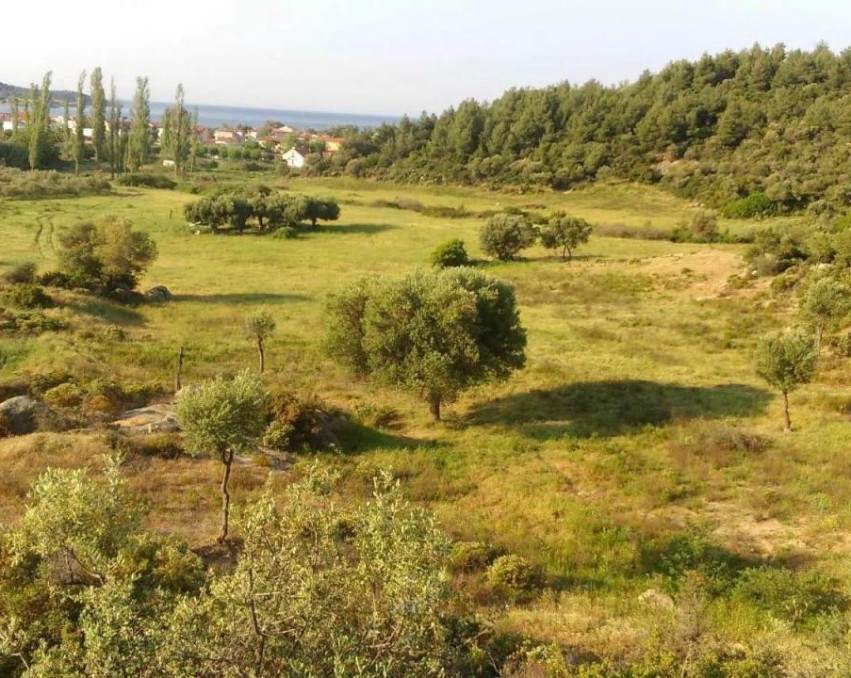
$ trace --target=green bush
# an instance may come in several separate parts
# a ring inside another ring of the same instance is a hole
[[[744,198],[728,202],[722,209],[721,212],[724,217],[745,219],[765,217],[776,213],[777,209],[777,205],[763,192],[755,192]]]
[[[293,452],[322,449],[328,445],[327,416],[324,411],[324,405],[317,397],[302,398],[285,389],[277,388],[271,390],[270,420],[263,438],[263,445],[276,450]]]
[[[4,294],[9,303],[20,308],[29,309],[39,309],[50,308],[55,305],[53,300],[39,285],[25,283],[15,285]]]
[[[492,564],[497,556],[497,552],[495,548],[490,545],[480,542],[466,542],[462,541],[454,544],[450,562],[453,570],[463,572],[470,572],[478,570],[483,570]]]
[[[24,262],[15,266],[3,276],[3,279],[10,284],[32,284],[36,282],[37,265],[33,262]]]
[[[459,239],[453,239],[440,244],[432,253],[430,259],[431,264],[442,268],[464,266],[469,265],[470,261],[463,241]]]
[[[509,554],[498,557],[490,566],[487,571],[487,576],[490,583],[497,587],[520,592],[530,592],[540,589],[543,584],[543,578],[540,570],[523,557],[515,554]]]
[[[121,176],[116,180],[120,185],[134,187],[145,187],[161,189],[173,189],[178,185],[175,181],[161,174],[132,173]]]
[[[480,245],[485,253],[502,261],[511,261],[517,258],[520,251],[534,244],[537,234],[534,227],[526,217],[505,213],[492,216],[485,223],[480,232]]]
[[[133,442],[133,447],[140,456],[155,457],[163,459],[174,459],[179,457],[184,454],[185,450],[179,435],[170,433],[160,433],[162,434],[146,435]]]
[[[287,226],[288,227],[282,227],[277,229],[272,233],[272,237],[278,239],[296,239],[298,236],[298,231],[296,228]]]
[[[45,403],[53,407],[68,408],[81,406],[84,394],[81,388],[72,382],[65,382],[47,390],[43,395],[43,399]]]

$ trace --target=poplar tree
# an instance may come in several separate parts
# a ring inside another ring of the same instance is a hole
[[[111,80],[110,103],[109,116],[109,153],[111,176],[113,178],[121,171],[123,159],[121,148],[121,119],[122,107],[121,102],[118,100],[114,77]]]
[[[195,107],[190,117],[190,170],[194,172],[196,168],[196,161],[198,154],[199,147],[198,134],[198,109]]]
[[[150,154],[150,129],[149,81],[147,77],[138,77],[136,90],[131,115],[131,122],[128,152],[128,164],[133,171],[138,171],[142,165],[148,161]]]
[[[31,113],[27,118],[28,141],[28,159],[31,171],[37,169],[44,154],[45,144],[49,142],[49,122],[50,88],[52,73],[48,71],[43,78],[40,90],[36,85],[32,84],[30,105]]]
[[[75,174],[79,175],[80,166],[84,158],[84,137],[83,130],[85,122],[85,100],[83,90],[86,77],[86,72],[85,70],[79,75],[76,99],[76,115],[74,131],[74,138],[72,146],[72,156],[75,166]]]
[[[17,136],[18,132],[20,116],[19,109],[19,99],[15,96],[11,101],[11,107],[10,111],[11,115],[12,133],[12,137],[15,138]]]
[[[90,80],[91,104],[91,121],[93,133],[93,142],[96,160],[100,161],[104,159],[104,154],[106,143],[106,98],[103,83],[103,77],[101,67],[96,67],[92,72]]]
[[[70,156],[70,129],[69,125],[70,117],[70,108],[68,99],[63,99],[63,126],[62,135],[63,151]]]

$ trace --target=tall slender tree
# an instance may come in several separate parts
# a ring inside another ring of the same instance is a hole
[[[106,98],[103,83],[103,77],[101,67],[96,67],[91,74],[90,82],[91,104],[91,121],[95,159],[100,162],[104,159],[106,143]]]
[[[179,84],[176,91],[174,107],[167,110],[163,117],[163,131],[162,144],[164,152],[172,158],[174,162],[175,176],[184,174],[192,151],[191,139],[192,135],[192,126],[191,117],[184,105],[184,90],[182,84]]]
[[[137,171],[142,165],[148,161],[150,154],[150,121],[149,82],[147,77],[138,77],[136,90],[131,115],[131,124],[128,151],[128,164],[133,171]]]
[[[198,110],[195,106],[190,117],[190,171],[194,172],[196,168],[196,161],[199,151],[198,128]]]
[[[12,136],[13,138],[17,137],[20,119],[20,112],[19,108],[20,104],[18,97],[14,97],[11,101],[10,113],[11,113]]]
[[[70,105],[68,99],[63,99],[63,119],[62,138],[63,150],[66,154],[71,155],[70,150],[70,142],[71,138],[69,125],[70,121]]]
[[[123,154],[121,150],[122,118],[121,120],[122,105],[118,98],[114,77],[111,81],[109,116],[109,153],[111,176],[113,178],[121,171]]]
[[[76,98],[76,114],[74,130],[74,138],[72,146],[72,156],[75,166],[75,174],[79,174],[81,164],[84,158],[84,145],[85,141],[84,137],[85,115],[85,97],[83,91],[86,75],[85,69],[79,76]]]
[[[52,73],[48,71],[43,78],[41,88],[32,84],[30,107],[32,112],[27,121],[28,137],[28,158],[30,169],[35,170],[40,166],[46,150],[46,146],[50,143],[49,137],[50,111],[50,88]]]

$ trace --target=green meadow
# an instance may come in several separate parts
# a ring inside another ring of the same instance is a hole
[[[795,297],[746,274],[742,245],[712,245],[596,236],[567,263],[538,246],[508,265],[485,261],[477,245],[482,216],[433,216],[440,207],[468,215],[514,207],[541,212],[560,209],[598,224],[671,230],[699,208],[651,188],[616,183],[565,193],[504,194],[456,188],[420,188],[351,180],[274,179],[290,190],[339,200],[341,219],[287,241],[259,235],[197,234],[183,220],[182,207],[196,197],[186,192],[122,188],[104,197],[0,202],[0,274],[22,261],[35,261],[43,272],[55,264],[55,239],[72,222],[109,215],[128,219],[155,239],[159,253],[141,286],[166,285],[176,297],[172,302],[127,306],[59,292],[60,306],[47,312],[68,327],[25,338],[0,336],[0,387],[10,392],[24,383],[104,379],[123,384],[155,384],[168,401],[179,347],[186,348],[184,384],[255,365],[254,346],[241,334],[245,315],[265,307],[279,327],[268,347],[268,379],[352,415],[338,451],[298,455],[273,464],[259,455],[241,460],[233,475],[236,509],[267,483],[285,484],[310,462],[339,468],[352,501],[369,493],[369,480],[378,469],[391,468],[409,497],[434,512],[445,531],[457,540],[488,542],[504,552],[521,554],[543,568],[548,582],[541,594],[512,602],[495,599],[478,573],[458,576],[459,591],[498,627],[599,657],[638,657],[649,643],[687,635],[692,624],[731,643],[774,643],[795,666],[840,666],[850,626],[845,615],[851,519],[851,472],[847,359],[824,352],[816,381],[791,395],[793,433],[782,432],[781,401],[753,372],[753,352],[759,334],[797,322]],[[322,354],[323,298],[355,278],[403,272],[428,265],[429,252],[449,238],[461,238],[482,269],[513,283],[528,336],[527,366],[507,381],[473,389],[445,408],[445,422],[432,424],[425,405],[406,394],[355,380]],[[132,486],[151,505],[150,528],[178,533],[196,547],[212,542],[217,528],[218,464],[211,460],[146,456],[129,449],[124,465]],[[0,523],[13,524],[19,517],[29,483],[47,466],[96,466],[101,453],[121,443],[105,427],[0,440]],[[652,607],[638,599],[649,588],[671,597],[675,607]],[[754,229],[752,224],[721,220],[732,234]]]

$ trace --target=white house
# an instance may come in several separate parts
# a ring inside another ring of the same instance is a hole
[[[302,168],[305,163],[305,157],[293,147],[282,154],[282,158],[290,168]]]

